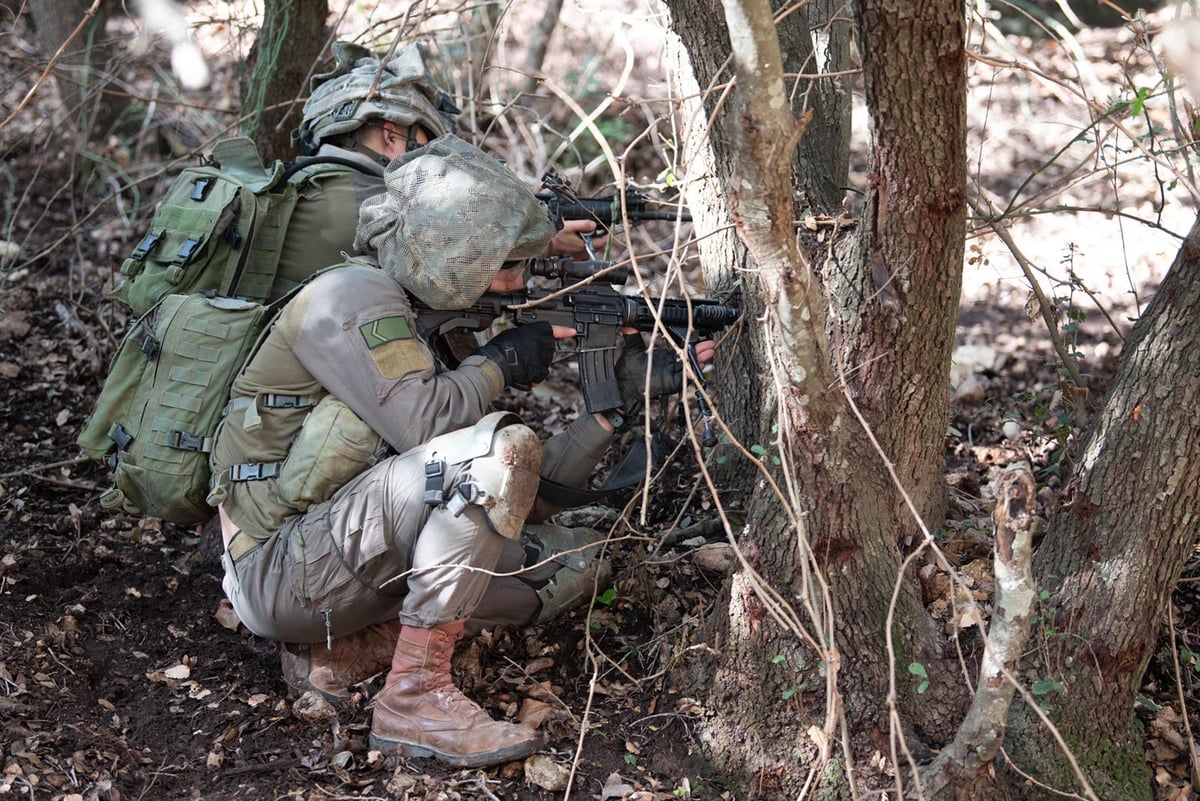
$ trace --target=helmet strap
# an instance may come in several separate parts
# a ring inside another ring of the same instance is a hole
[[[390,164],[390,160],[385,156],[356,140],[350,143],[350,149],[357,152],[386,167]]]

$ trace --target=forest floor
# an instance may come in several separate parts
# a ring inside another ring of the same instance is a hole
[[[222,599],[220,566],[204,536],[150,519],[106,512],[97,503],[107,472],[80,457],[75,443],[124,322],[103,296],[122,220],[113,213],[79,227],[80,212],[67,200],[64,154],[32,139],[6,142],[4,171],[10,195],[37,212],[23,219],[24,249],[45,255],[0,275],[0,692],[0,797],[49,801],[129,801],[133,799],[513,799],[592,798],[601,799],[736,798],[736,794],[704,759],[692,725],[701,705],[671,685],[670,672],[692,647],[704,647],[701,622],[718,595],[730,563],[691,464],[682,458],[655,488],[644,521],[619,504],[588,513],[621,533],[611,547],[617,590],[600,605],[530,629],[489,632],[460,650],[455,660],[458,683],[496,717],[520,715],[544,718],[550,749],[534,759],[484,770],[453,771],[432,762],[384,760],[368,748],[369,699],[383,677],[363,684],[353,703],[333,716],[300,708],[280,678],[278,644],[255,637],[230,618]],[[1058,486],[1057,465],[1073,426],[1056,394],[1059,378],[1045,329],[1029,315],[1017,270],[993,240],[974,239],[960,319],[956,406],[947,443],[947,475],[954,501],[946,526],[945,551],[974,582],[984,603],[990,593],[989,480],[1005,464],[1029,458],[1038,472],[1045,511],[1052,509]],[[1179,246],[1172,236],[1115,229],[1110,217],[1083,214],[1018,229],[1045,264],[1070,264],[1079,280],[1060,282],[1055,292],[1075,304],[1084,285],[1099,295],[1115,326],[1090,307],[1074,335],[1098,397],[1116,365],[1122,335],[1137,312],[1130,287],[1145,300]],[[1198,705],[1200,605],[1193,600],[1190,570],[1172,606],[1173,640],[1165,633],[1136,713],[1145,726],[1147,772],[1162,800],[1191,798],[1189,715]],[[1053,115],[1054,92],[999,96],[976,75],[971,119],[987,118],[989,130],[1036,138],[1028,121]],[[531,396],[506,400],[549,433],[576,412],[568,373]],[[952,634],[971,626],[957,620],[944,578],[926,570],[926,601]],[[1118,62],[1128,46],[1108,32],[1086,42],[1100,62]],[[23,85],[27,61],[8,59],[0,83]],[[1103,189],[1078,187],[1078,206],[1101,204]],[[996,166],[995,188],[1009,171],[1037,163],[1030,157]],[[1128,183],[1121,191],[1154,197],[1156,185]],[[1185,233],[1192,212],[1186,211],[1166,227]],[[1047,45],[1014,40],[1025,52]],[[49,249],[68,230],[76,235]]]

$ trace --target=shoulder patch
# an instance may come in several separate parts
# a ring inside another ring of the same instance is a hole
[[[409,340],[414,338],[410,324],[405,316],[394,316],[379,319],[361,325],[359,329],[369,349],[374,349],[396,340]]]
[[[381,375],[387,379],[396,379],[412,373],[430,369],[435,365],[414,335],[408,320],[403,316],[394,316],[379,319],[359,326],[359,330]]]

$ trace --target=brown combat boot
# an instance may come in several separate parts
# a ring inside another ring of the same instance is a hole
[[[309,645],[284,644],[281,650],[281,664],[284,680],[297,697],[308,691],[317,691],[332,703],[338,704],[350,699],[350,686],[366,680],[389,667],[401,629],[399,619],[373,625],[354,633],[332,640],[332,649],[323,642]]]
[[[544,745],[541,733],[524,725],[495,721],[480,707],[464,695],[453,683],[450,673],[453,649],[464,628],[464,620],[427,629],[404,626],[401,631],[384,689],[376,696],[369,745],[387,754],[408,757],[433,757],[456,767],[481,767],[519,759],[534,753]]]

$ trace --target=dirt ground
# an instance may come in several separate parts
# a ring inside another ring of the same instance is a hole
[[[364,683],[351,706],[334,714],[297,704],[280,678],[278,646],[237,627],[222,608],[221,571],[210,537],[100,508],[96,495],[108,482],[105,469],[80,457],[75,441],[125,321],[103,298],[124,219],[110,210],[83,225],[63,186],[65,157],[45,138],[5,142],[4,180],[26,253],[43,253],[0,275],[0,796],[18,799],[113,801],[136,799],[483,799],[736,798],[736,793],[704,759],[691,725],[697,702],[672,689],[666,669],[699,638],[699,622],[715,600],[726,568],[687,459],[677,462],[654,493],[644,526],[633,514],[618,521],[625,497],[581,519],[614,527],[615,590],[592,608],[528,630],[490,631],[457,653],[455,664],[460,685],[496,717],[539,716],[551,748],[536,759],[485,770],[451,771],[433,762],[384,760],[368,748],[369,700],[383,677]],[[948,552],[988,590],[988,480],[993,470],[1021,457],[1034,461],[1049,508],[1058,486],[1056,463],[1073,426],[1054,395],[1058,377],[1044,329],[1026,311],[1026,293],[1009,254],[982,235],[973,244],[960,320],[959,397],[947,442],[947,476],[953,495]],[[1068,253],[1079,283],[1046,281],[1063,302],[1086,310],[1075,336],[1097,394],[1115,367],[1122,332],[1137,309],[1127,285],[1144,298],[1171,259],[1173,237],[1118,231],[1101,215],[1076,214],[1019,232],[1058,276]],[[1189,570],[1172,611],[1176,642],[1164,635],[1137,712],[1146,727],[1147,769],[1162,799],[1191,798],[1185,716],[1195,710],[1200,646],[1191,633],[1200,617]],[[983,150],[1046,125],[1061,101],[1051,90],[998,97],[989,79],[976,74],[971,109]],[[533,397],[505,400],[549,432],[563,426],[578,406],[567,367]],[[4,85],[22,85],[29,67],[29,39],[1,61]],[[1115,35],[1086,42],[1101,63],[1118,63],[1128,47]],[[929,608],[951,626],[952,610],[929,582]],[[1032,145],[1000,170],[1019,171],[1037,163]],[[1104,188],[1078,187],[1078,206],[1104,202]],[[1083,283],[1101,295],[1115,328],[1083,296]],[[1122,191],[1145,194],[1151,215],[1156,185],[1130,182]],[[1192,212],[1169,206],[1174,231],[1185,232]],[[993,174],[989,189],[999,194],[1006,182]],[[1045,44],[1015,40],[1025,51]]]

